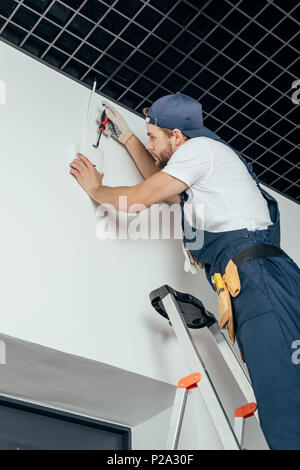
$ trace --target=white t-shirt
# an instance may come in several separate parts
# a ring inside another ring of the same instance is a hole
[[[185,216],[190,225],[211,232],[220,232],[246,228],[251,231],[265,229],[271,222],[267,203],[244,164],[233,150],[222,143],[207,137],[197,137],[189,140],[178,148],[162,171],[167,173],[186,183],[189,187],[186,191],[189,197],[185,206]]]

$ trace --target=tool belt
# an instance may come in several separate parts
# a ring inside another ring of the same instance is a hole
[[[276,246],[270,245],[258,245],[243,250],[230,259],[227,265],[223,277],[220,273],[216,273],[213,277],[214,282],[218,295],[218,310],[220,317],[220,328],[227,328],[228,335],[234,345],[235,340],[234,323],[232,308],[231,297],[235,297],[240,293],[241,287],[238,271],[238,267],[245,262],[254,258],[261,257],[279,256],[283,255],[287,256],[285,252]]]

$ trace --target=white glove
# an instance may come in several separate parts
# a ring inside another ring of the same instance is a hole
[[[196,274],[198,270],[204,268],[204,264],[197,259],[196,257],[192,256],[190,252],[185,247],[183,241],[182,243],[182,247],[185,258],[184,265],[184,270],[185,272],[189,272],[192,274]]]
[[[108,116],[109,120],[105,129],[103,132],[106,136],[110,136],[117,140],[124,145],[129,138],[133,133],[120,113],[106,101],[102,101],[102,105],[103,105],[107,116]]]

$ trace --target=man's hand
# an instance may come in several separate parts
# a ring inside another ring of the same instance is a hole
[[[91,162],[86,157],[79,153],[77,153],[78,158],[76,158],[70,163],[71,170],[70,174],[74,176],[81,187],[90,195],[102,186],[102,180],[105,173],[99,173]]]
[[[105,136],[110,136],[117,140],[121,143],[124,144],[133,133],[120,113],[112,106],[107,102],[103,100],[102,105],[104,106],[107,117],[108,116],[109,120],[103,134],[107,135]]]

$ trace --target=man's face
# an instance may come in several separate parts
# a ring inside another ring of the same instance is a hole
[[[155,161],[156,166],[161,169],[165,167],[170,159],[174,152],[172,144],[172,136],[170,139],[159,127],[152,124],[146,123],[147,130],[147,134],[149,138],[146,148],[151,154]]]

